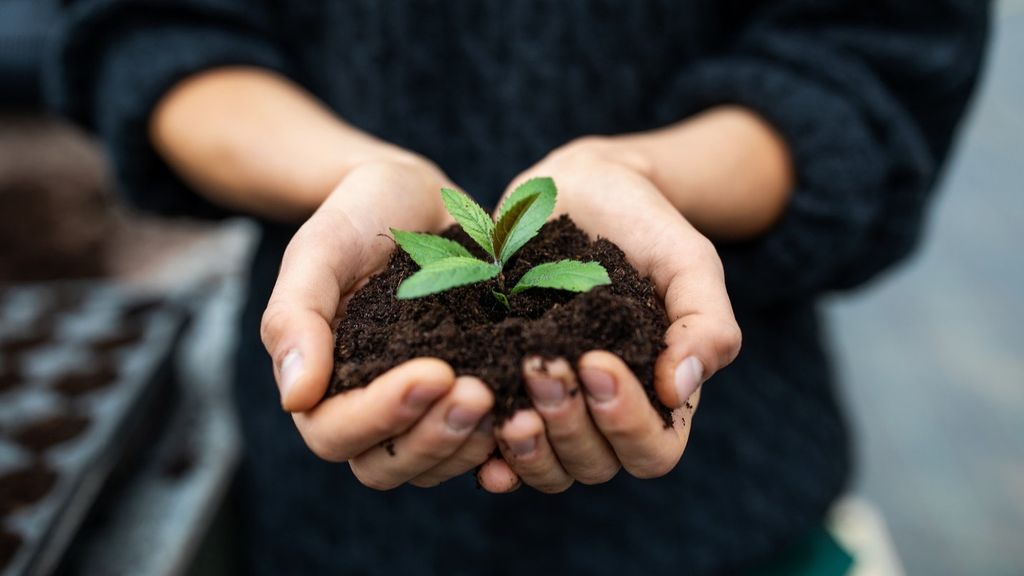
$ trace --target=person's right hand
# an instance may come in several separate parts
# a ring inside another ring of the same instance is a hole
[[[443,208],[439,188],[448,183],[442,172],[424,160],[414,157],[365,163],[351,170],[312,217],[299,229],[285,252],[276,285],[263,317],[261,332],[263,342],[272,359],[283,408],[290,412],[306,444],[316,455],[329,461],[348,462],[357,478],[368,487],[385,490],[407,483],[430,487],[484,463],[495,448],[489,413],[495,399],[486,384],[472,377],[456,377],[450,365],[436,358],[418,358],[399,365],[368,384],[322,401],[333,372],[334,327],[344,312],[345,302],[370,276],[384,267],[395,245],[389,237],[389,227],[417,231],[438,231],[452,222]]]

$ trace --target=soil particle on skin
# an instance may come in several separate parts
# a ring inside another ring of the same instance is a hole
[[[12,436],[15,442],[36,453],[42,453],[57,445],[67,442],[81,435],[89,427],[89,419],[85,417],[76,415],[57,415],[42,420],[30,423],[15,431]]]
[[[116,381],[118,374],[115,368],[109,364],[104,363],[93,367],[80,369],[76,371],[63,374],[53,382],[53,388],[64,396],[76,397],[109,387]]]
[[[0,530],[0,570],[3,570],[14,558],[23,542],[22,538],[19,535],[2,530]]]
[[[663,336],[668,325],[665,311],[649,279],[641,278],[618,247],[603,238],[593,242],[565,216],[551,222],[511,260],[505,271],[505,285],[510,288],[533,265],[569,258],[602,263],[613,283],[581,294],[558,290],[534,289],[510,296],[510,313],[492,295],[498,280],[462,287],[421,299],[399,300],[394,297],[399,283],[419,268],[402,250],[396,250],[384,271],[374,277],[349,301],[346,316],[336,330],[335,377],[327,395],[365,385],[395,365],[417,357],[437,357],[449,363],[459,375],[474,375],[490,385],[496,394],[495,415],[498,423],[531,404],[521,378],[522,361],[528,356],[561,357],[575,365],[581,355],[592,350],[608,350],[623,359],[640,381],[667,425],[671,425],[671,412],[657,400],[652,383],[655,358],[664,349]],[[484,254],[459,228],[452,226],[442,235],[460,242],[481,258]]]
[[[35,464],[29,467],[9,472],[0,476],[0,516],[5,516],[17,510],[31,505],[42,499],[55,485],[57,478],[57,473],[41,464]]]

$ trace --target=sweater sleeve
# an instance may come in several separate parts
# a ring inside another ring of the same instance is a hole
[[[795,165],[796,187],[781,221],[763,237],[745,243],[719,246],[734,302],[742,306],[757,307],[802,300],[824,291],[850,287],[866,281],[911,251],[920,233],[927,200],[978,75],[988,24],[988,5],[984,0],[845,0],[825,3],[808,0],[780,0],[762,3],[730,41],[727,50],[686,70],[676,81],[670,101],[683,106],[683,115],[721,104],[737,104],[753,110],[775,127],[787,143]]]
[[[165,164],[150,143],[148,133],[149,115],[160,99],[176,82],[191,74],[220,65],[253,65],[290,75],[289,62],[270,32],[270,16],[262,1],[224,0],[80,0],[71,4],[52,42],[43,84],[49,103],[60,113],[96,132],[106,145],[120,191],[139,208],[164,214],[218,217],[225,213],[189,189]]]

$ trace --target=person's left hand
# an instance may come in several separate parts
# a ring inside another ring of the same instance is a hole
[[[563,359],[543,362],[536,358],[524,359],[523,376],[535,408],[519,411],[495,431],[503,459],[491,458],[478,471],[479,484],[490,492],[508,492],[524,483],[544,492],[562,492],[576,480],[589,485],[608,481],[622,468],[639,479],[662,476],[675,468],[685,449],[701,383],[736,358],[742,339],[726,290],[721,262],[712,243],[689,224],[683,216],[650,181],[651,167],[606,139],[590,138],[570,143],[519,176],[508,189],[533,176],[551,176],[559,187],[555,215],[566,213],[588,234],[607,238],[618,245],[642,276],[650,276],[665,306],[671,324],[665,336],[667,346],[654,366],[657,397],[673,411],[673,426],[668,428],[650,403],[640,383],[621,359],[607,351],[591,351],[582,356],[575,368]],[[581,383],[584,394],[575,394]]]

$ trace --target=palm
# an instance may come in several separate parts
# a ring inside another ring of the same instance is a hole
[[[650,277],[664,301],[671,325],[666,335],[667,348],[655,365],[655,386],[662,402],[674,409],[674,425],[667,429],[643,393],[641,385],[623,362],[608,352],[596,351],[583,355],[575,368],[562,361],[544,372],[535,372],[529,359],[524,363],[524,376],[536,408],[518,413],[498,433],[504,461],[490,460],[480,472],[484,487],[497,492],[509,488],[508,475],[517,475],[526,483],[545,491],[564,491],[575,479],[587,483],[604,482],[622,466],[636,477],[660,476],[675,467],[685,448],[692,419],[679,417],[697,408],[700,380],[732,361],[739,348],[739,334],[725,290],[721,265],[711,243],[698,233],[638,169],[596,154],[574,151],[554,153],[518,179],[539,175],[552,176],[560,187],[556,213],[567,213],[588,235],[607,238],[618,245],[641,274]],[[549,387],[553,376],[567,392],[576,389],[580,381],[587,393],[585,401],[568,393],[555,404],[534,393]],[[530,446],[528,453],[517,452],[515,446]]]
[[[487,386],[474,378],[457,378],[448,364],[436,359],[416,359],[397,366],[364,387],[322,401],[334,368],[332,323],[344,314],[347,298],[386,263],[395,246],[387,234],[390,226],[435,232],[448,224],[436,190],[446,182],[442,174],[430,166],[383,163],[366,165],[352,171],[294,237],[285,254],[276,286],[267,308],[262,327],[264,342],[273,357],[284,408],[293,413],[294,421],[310,449],[325,460],[349,462],[357,477],[369,486],[386,490],[408,481],[430,486],[481,464],[495,445],[490,431],[474,433],[475,426],[490,410],[494,400]],[[393,458],[381,444],[388,439],[398,452]],[[450,415],[460,414],[459,426],[451,427]]]

